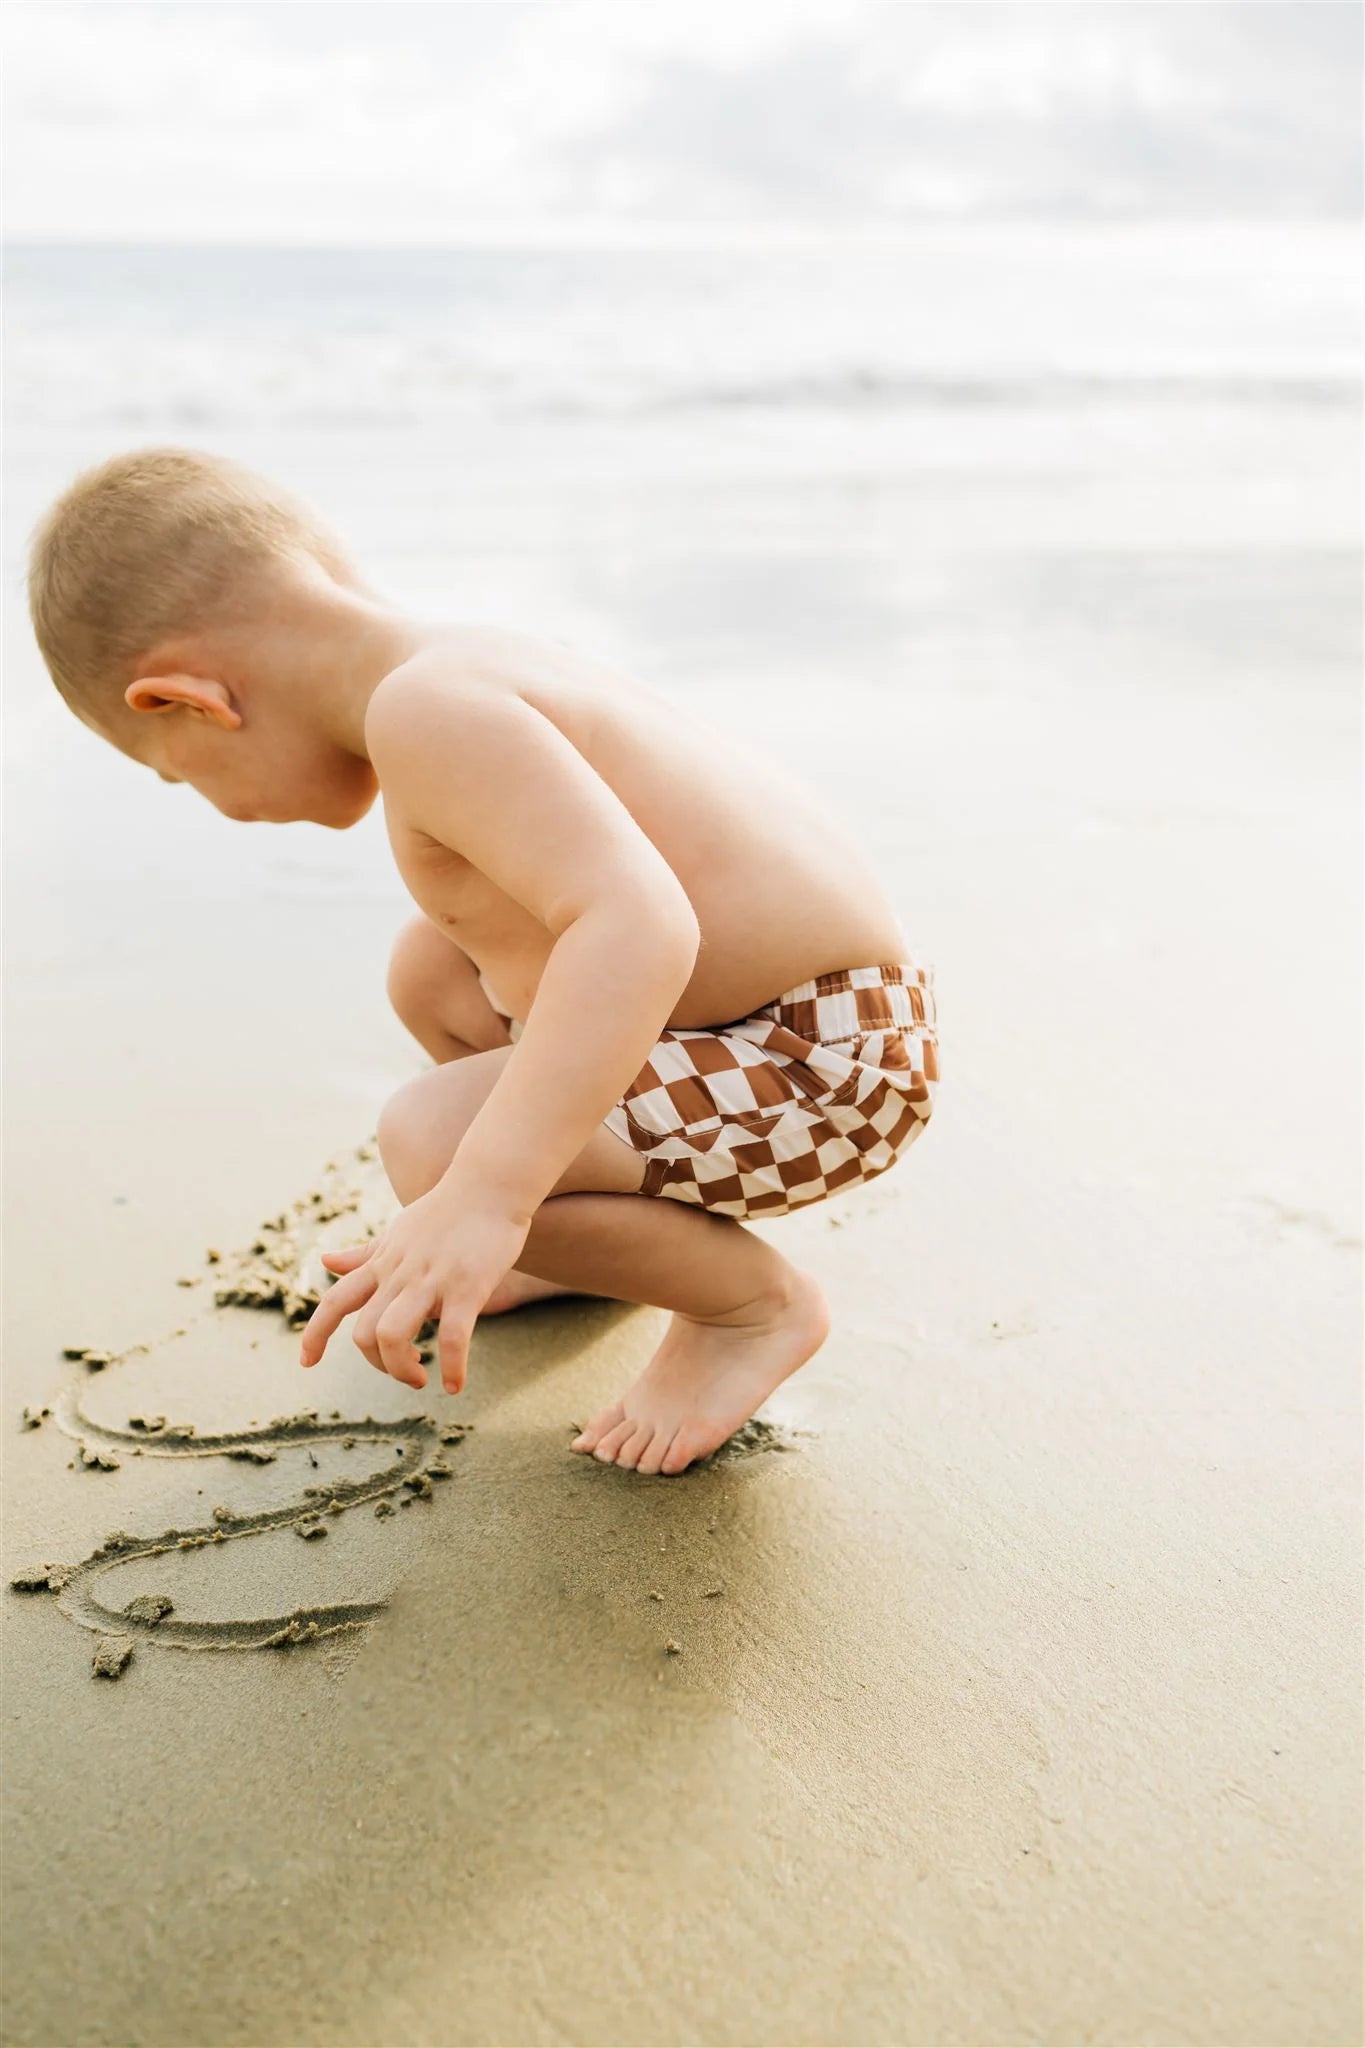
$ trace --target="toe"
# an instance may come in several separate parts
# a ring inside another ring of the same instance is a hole
[[[630,1470],[637,1469],[641,1458],[647,1450],[653,1438],[654,1429],[652,1424],[641,1424],[618,1452],[615,1461],[619,1467]]]
[[[592,1452],[606,1433],[617,1426],[624,1419],[624,1409],[619,1401],[599,1413],[573,1442],[571,1449]]]
[[[665,1475],[672,1476],[682,1472],[701,1452],[700,1444],[693,1431],[684,1425],[674,1435],[659,1470]]]
[[[653,1476],[661,1471],[675,1433],[673,1429],[666,1425],[655,1431],[651,1441],[637,1461],[636,1470],[642,1474]]]
[[[605,1434],[597,1445],[594,1454],[597,1459],[603,1462],[614,1462],[619,1451],[638,1429],[638,1423],[633,1419],[627,1418]]]

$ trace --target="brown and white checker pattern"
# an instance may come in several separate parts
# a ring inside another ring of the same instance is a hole
[[[776,1216],[877,1176],[903,1155],[931,1117],[938,1077],[937,1019],[932,970],[904,962],[829,972],[794,988],[745,1019],[710,1029],[666,1029],[641,1073],[605,1120],[605,1126],[647,1158],[643,1194],[663,1195],[736,1218]]]

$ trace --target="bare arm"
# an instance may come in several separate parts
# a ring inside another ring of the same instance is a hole
[[[528,1221],[643,1066],[692,974],[700,938],[695,914],[676,875],[607,785],[549,719],[502,687],[448,690],[430,672],[402,670],[377,690],[367,719],[367,740],[377,772],[411,824],[461,855],[554,935],[553,947],[519,1041],[438,1187],[490,1194],[507,1213]]]

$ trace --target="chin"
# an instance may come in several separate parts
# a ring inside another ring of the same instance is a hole
[[[377,779],[371,786],[342,803],[338,803],[332,815],[317,821],[338,830],[348,829],[361,821],[371,810],[379,792]]]

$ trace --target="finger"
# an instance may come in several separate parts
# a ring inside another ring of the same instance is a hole
[[[301,1339],[300,1362],[306,1367],[316,1364],[323,1354],[327,1344],[344,1318],[362,1305],[372,1293],[376,1284],[374,1274],[365,1268],[361,1268],[339,1281],[321,1300],[306,1324]]]
[[[374,1369],[388,1376],[396,1377],[405,1384],[425,1385],[425,1374],[419,1379],[413,1378],[411,1365],[399,1355],[396,1372],[381,1349],[379,1331],[381,1322],[404,1293],[412,1291],[403,1288],[395,1273],[378,1282],[374,1293],[352,1328],[352,1337],[356,1346]]]
[[[374,1240],[366,1244],[322,1251],[321,1262],[331,1271],[341,1274],[349,1273],[368,1260],[374,1249]]]
[[[394,1281],[390,1278],[377,1282],[375,1291],[351,1327],[352,1342],[375,1370],[387,1374],[387,1369],[378,1347],[377,1326],[379,1318],[396,1292]]]
[[[383,1366],[395,1379],[419,1389],[426,1386],[426,1373],[412,1335],[424,1324],[434,1299],[434,1289],[428,1285],[408,1287],[387,1305],[377,1317],[375,1335]]]
[[[448,1298],[443,1306],[438,1331],[438,1354],[443,1388],[449,1394],[458,1394],[466,1384],[468,1351],[475,1310],[472,1314],[466,1303],[456,1298]]]

